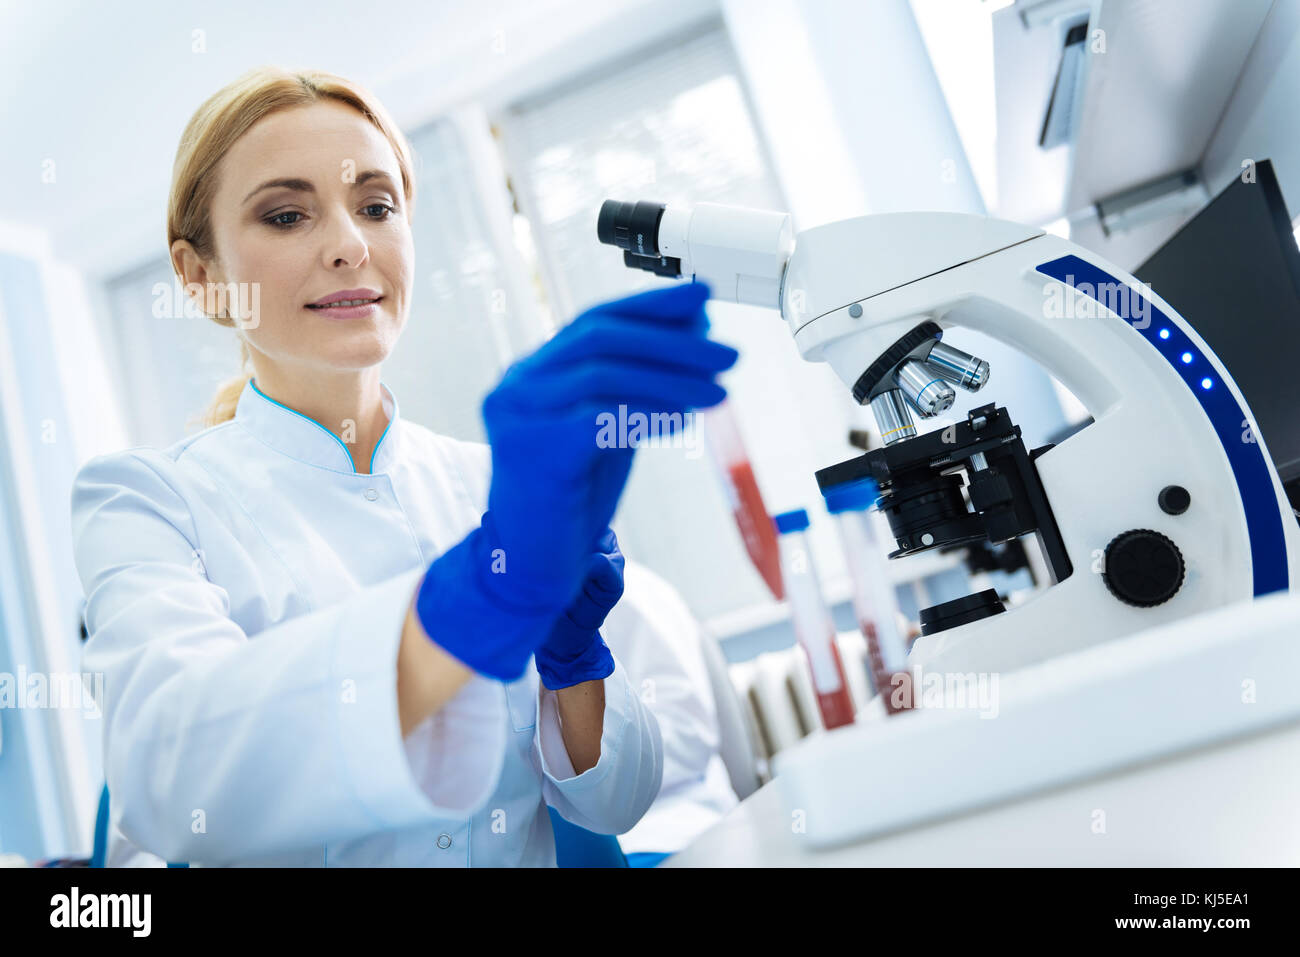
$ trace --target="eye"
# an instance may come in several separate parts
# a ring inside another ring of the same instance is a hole
[[[396,212],[395,208],[386,204],[380,203],[374,203],[364,207],[366,210],[379,209],[385,211],[382,215],[374,215],[369,217],[378,221],[383,221],[387,219]]]
[[[302,214],[297,211],[285,211],[273,215],[264,219],[267,224],[278,228],[285,229],[296,225],[298,221],[288,222],[280,221],[283,216],[301,216]]]

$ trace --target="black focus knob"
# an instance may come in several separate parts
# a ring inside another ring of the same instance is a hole
[[[1166,514],[1175,515],[1180,515],[1187,511],[1190,505],[1190,494],[1186,488],[1178,485],[1170,485],[1163,488],[1158,495],[1158,505]]]
[[[1114,538],[1105,550],[1103,579],[1109,591],[1120,600],[1137,607],[1152,607],[1166,602],[1176,594],[1184,581],[1185,565],[1180,551],[1172,540],[1156,531],[1148,529],[1137,529],[1124,532]]]

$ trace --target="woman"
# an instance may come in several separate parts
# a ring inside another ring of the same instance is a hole
[[[176,159],[167,218],[172,264],[188,288],[219,291],[202,297],[209,313],[235,329],[248,370],[217,395],[209,427],[163,450],[139,447],[91,459],[79,473],[71,496],[76,560],[88,602],[84,669],[105,674],[105,767],[113,804],[109,864],[156,858],[205,864],[466,866],[554,864],[554,846],[545,804],[591,831],[618,834],[635,824],[656,796],[662,775],[661,733],[597,631],[622,590],[622,559],[609,526],[634,453],[595,442],[598,413],[619,408],[668,413],[716,404],[725,394],[713,377],[736,361],[736,351],[705,338],[704,289],[694,283],[601,305],[582,314],[536,352],[512,365],[482,406],[490,447],[451,439],[400,419],[396,399],[378,376],[407,319],[413,280],[410,149],[381,106],[357,86],[332,75],[263,69],[248,73],[201,105],[184,132]]]

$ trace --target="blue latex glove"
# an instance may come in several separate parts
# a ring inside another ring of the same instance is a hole
[[[583,588],[553,625],[549,635],[535,653],[535,663],[543,684],[550,690],[559,690],[585,681],[605,678],[614,671],[614,659],[598,630],[623,593],[625,560],[612,529],[608,529],[598,543],[598,550],[589,557]]]
[[[513,364],[483,403],[483,416],[493,459],[487,510],[479,527],[432,563],[416,597],[416,613],[432,640],[476,670],[504,681],[517,680],[559,616],[582,587],[588,561],[610,523],[630,469],[634,448],[601,447],[597,442],[601,413],[618,416],[619,406],[645,414],[682,412],[719,403],[726,393],[713,377],[735,363],[737,351],[705,338],[707,286],[690,282],[601,304],[581,314],[535,352]]]

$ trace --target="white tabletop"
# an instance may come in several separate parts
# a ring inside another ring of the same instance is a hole
[[[1276,730],[1155,762],[1131,771],[1101,777],[1006,804],[829,850],[817,851],[800,842],[776,780],[761,788],[692,844],[659,866],[1295,866],[1300,865],[1300,722]]]

